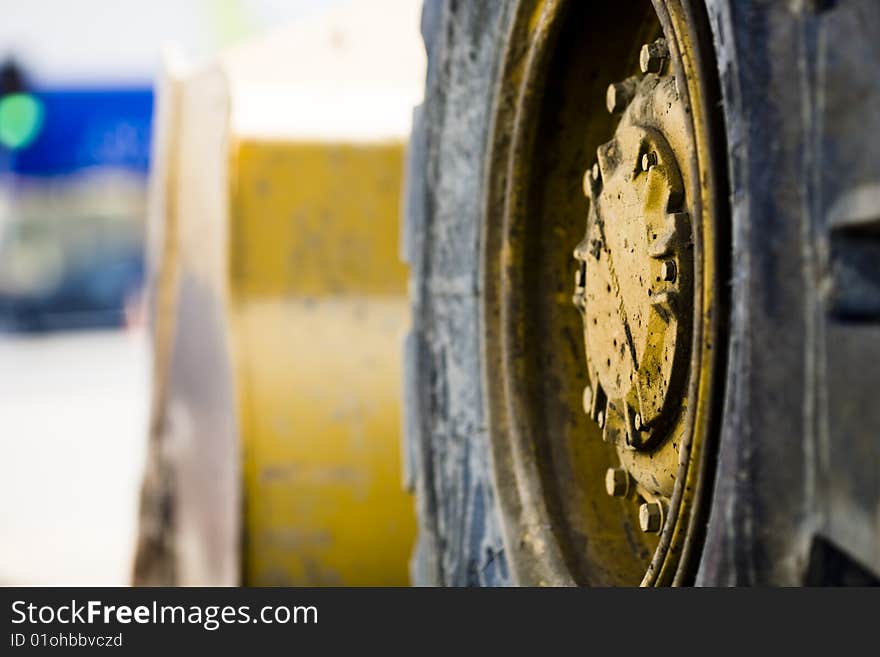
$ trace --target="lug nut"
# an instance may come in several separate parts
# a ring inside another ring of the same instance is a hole
[[[673,282],[675,281],[677,273],[676,266],[674,261],[669,260],[663,262],[661,268],[661,277],[664,281]]]
[[[611,83],[607,89],[606,96],[606,106],[609,113],[614,114],[622,112],[628,106],[635,94],[634,84],[625,82],[623,83]]]
[[[636,413],[634,417],[634,427],[636,430],[641,431],[643,427],[641,418],[640,414]]]
[[[652,152],[648,152],[643,155],[641,162],[642,171],[647,172],[654,166],[658,163],[658,158],[656,153]]]
[[[600,182],[601,172],[598,163],[594,163],[591,167],[587,169],[583,177],[583,193],[588,199],[591,198],[597,187]]]
[[[630,450],[634,450],[642,445],[642,438],[638,431],[628,432],[626,434],[625,447]]]
[[[626,469],[622,468],[609,468],[606,472],[605,483],[607,495],[614,497],[622,497],[627,494],[629,487],[629,475]]]
[[[592,407],[592,403],[593,393],[591,388],[589,385],[584,388],[582,400],[584,412],[588,415],[591,413]]]
[[[643,45],[640,54],[640,66],[642,73],[660,73],[669,54],[665,39],[660,38],[652,43]]]
[[[659,533],[662,527],[664,518],[664,514],[662,504],[658,502],[644,502],[639,509],[639,522],[641,530],[646,533]]]

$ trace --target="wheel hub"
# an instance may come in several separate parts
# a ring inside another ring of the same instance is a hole
[[[530,584],[661,585],[693,582],[702,546],[711,491],[725,348],[726,296],[726,228],[725,157],[719,157],[716,68],[702,4],[669,0],[586,3],[567,0],[560,2],[516,2],[499,74],[490,139],[480,248],[482,292],[480,297],[481,363],[494,488],[498,500],[506,556],[517,581]],[[570,304],[570,274],[575,276],[574,300],[580,314]],[[572,271],[571,253],[576,244],[577,269]]]
[[[643,74],[609,86],[607,96],[608,111],[622,114],[613,138],[598,148],[596,162],[584,175],[584,191],[590,202],[585,236],[574,252],[578,265],[573,302],[582,314],[587,368],[590,384],[584,389],[584,410],[602,429],[603,439],[615,447],[621,466],[609,469],[604,483],[610,496],[631,497],[641,503],[638,522],[644,531],[659,532],[672,493],[680,441],[682,410],[685,406],[693,305],[693,254],[690,223],[680,162],[688,156],[673,145],[685,131],[686,111],[679,98],[674,77],[665,74],[665,44],[662,39],[643,47],[641,61]]]

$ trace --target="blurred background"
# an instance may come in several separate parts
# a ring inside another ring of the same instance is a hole
[[[0,584],[123,584],[129,582],[148,424],[150,357],[143,310],[144,233],[150,165],[153,89],[163,49],[172,43],[189,58],[207,58],[228,47],[343,4],[338,0],[28,0],[2,0],[0,27]]]

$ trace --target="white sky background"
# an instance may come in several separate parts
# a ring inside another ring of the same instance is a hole
[[[422,101],[426,64],[425,52],[419,29],[421,0],[361,0],[342,4],[266,31],[258,37],[223,50],[223,61],[232,92],[233,109],[232,114],[233,130],[237,135],[261,138],[280,137],[313,141],[373,142],[405,140],[409,137],[413,108]]]
[[[161,65],[163,52],[180,53],[184,62],[196,64],[222,52],[235,93],[234,130],[242,136],[369,141],[407,138],[413,107],[421,101],[425,72],[425,59],[419,28],[421,0],[0,0],[0,58],[14,57],[36,86],[112,86],[151,85]]]
[[[0,57],[14,56],[27,69],[35,83],[53,85],[92,84],[145,84],[152,81],[159,65],[161,51],[166,45],[175,44],[190,58],[208,57],[223,48],[278,26],[345,4],[342,0],[0,0]],[[356,4],[370,5],[370,0],[355,0]]]

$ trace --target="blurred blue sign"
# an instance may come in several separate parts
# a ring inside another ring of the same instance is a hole
[[[37,90],[30,93],[42,106],[40,130],[28,145],[10,154],[9,167],[12,172],[32,176],[51,176],[62,175],[93,167],[112,167],[146,175],[149,164],[153,94],[151,89],[63,89]]]

